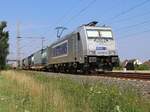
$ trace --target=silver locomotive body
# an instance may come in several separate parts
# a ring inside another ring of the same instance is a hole
[[[63,38],[60,39],[54,43],[49,47],[49,54],[48,63],[49,69],[57,71],[63,70],[61,71],[73,70],[78,71],[76,70],[81,70],[85,71],[92,70],[100,69],[105,70],[112,70],[112,68],[118,64],[118,57],[115,46],[115,41],[113,37],[112,31],[110,27],[101,27],[84,25],[80,27],[75,31],[68,35]]]

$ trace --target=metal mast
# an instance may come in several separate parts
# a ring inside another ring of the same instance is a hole
[[[20,67],[20,59],[21,61],[20,53],[21,55],[20,50],[20,37],[21,39],[20,34],[20,23],[18,21],[17,26],[17,38],[16,36],[17,43],[17,47],[16,45],[17,49],[17,66]]]

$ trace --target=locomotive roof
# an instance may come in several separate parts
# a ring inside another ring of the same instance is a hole
[[[112,28],[108,26],[95,26],[97,27],[89,26],[83,26],[87,29],[91,29],[104,30],[111,30]]]
[[[76,33],[82,29],[82,28],[89,29],[103,30],[112,30],[112,28],[108,26],[89,26],[85,25],[84,27],[84,25],[77,28],[77,29],[69,34],[65,35],[62,37],[53,42],[50,46],[51,46],[57,43],[58,42],[63,40],[67,38],[71,35]]]
[[[73,32],[62,37],[53,42],[50,46],[51,46],[59,42],[60,41],[61,41],[67,38],[71,35],[76,33],[76,31]]]

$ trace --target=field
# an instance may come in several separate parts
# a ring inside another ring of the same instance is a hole
[[[119,88],[115,85],[107,86],[98,82],[92,82],[85,81],[77,82],[66,77],[60,75],[54,76],[45,76],[41,73],[36,72],[20,71],[2,71],[0,74],[0,112],[150,112],[150,101],[141,95],[138,91],[133,88],[129,87],[123,88]]]

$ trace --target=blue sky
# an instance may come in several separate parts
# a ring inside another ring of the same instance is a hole
[[[0,8],[0,20],[4,20],[8,22],[8,29],[10,33],[10,53],[9,58],[16,58],[16,25],[18,21],[20,24],[20,30],[21,36],[26,37],[46,37],[45,41],[45,45],[48,45],[57,39],[56,34],[55,27],[62,25],[67,27],[68,29],[65,34],[70,32],[74,30],[74,29],[82,24],[87,23],[94,20],[99,21],[100,26],[104,24],[111,26],[113,30],[116,39],[116,43],[119,55],[121,59],[126,59],[137,58],[142,60],[146,60],[150,59],[150,12],[150,1],[141,6],[131,10],[127,10],[147,0],[95,0],[94,2],[90,2],[94,0],[0,0],[1,3]],[[41,48],[41,39],[21,39],[21,46],[22,58]],[[81,10],[81,12],[78,16],[78,14]],[[118,15],[121,13],[120,17]]]

